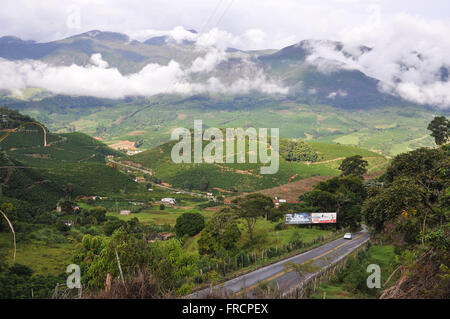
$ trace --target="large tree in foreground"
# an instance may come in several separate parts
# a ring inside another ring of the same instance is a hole
[[[250,240],[253,240],[253,232],[258,218],[264,217],[268,218],[269,215],[274,206],[273,200],[269,197],[259,193],[255,193],[257,194],[252,194],[233,200],[233,204],[237,205],[237,210],[238,216],[246,221],[246,225],[249,233]]]
[[[308,206],[323,212],[337,212],[337,227],[340,228],[350,227],[352,229],[358,229],[361,219],[361,206],[367,194],[361,178],[354,175],[345,176],[335,177],[326,181],[318,183],[311,192],[306,193],[299,198],[302,201]]]
[[[396,156],[388,168],[384,177],[385,185],[378,190],[374,190],[369,199],[364,203],[363,210],[367,224],[373,227],[376,232],[382,231],[386,222],[395,222],[397,226],[397,232],[404,235],[406,241],[413,243],[419,239],[424,244],[427,232],[437,225],[445,225],[446,217],[445,212],[447,196],[446,191],[450,185],[450,159],[443,150],[421,148],[416,150]]]
[[[199,240],[198,241],[199,253],[213,256],[221,250],[231,251],[235,249],[238,241],[240,239],[241,235],[237,222],[237,214],[227,206],[214,214],[206,224],[205,228],[201,231]]]
[[[431,131],[431,136],[435,139],[435,143],[438,145],[442,145],[447,143],[450,138],[450,121],[444,116],[437,116],[430,122],[427,129]]]

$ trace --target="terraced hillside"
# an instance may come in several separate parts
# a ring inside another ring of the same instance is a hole
[[[105,164],[105,156],[120,154],[98,141],[82,133],[75,133],[59,134],[47,133],[47,147],[43,144],[44,134],[42,128],[35,124],[25,124],[18,131],[9,132],[3,131],[4,136],[9,133],[7,137],[0,142],[1,153],[0,170],[2,193],[6,196],[39,204],[52,205],[62,197],[67,196],[69,191],[70,196],[87,195],[105,195],[136,190],[139,186],[128,176],[110,167]]]
[[[207,189],[229,195],[234,193],[251,192],[257,190],[267,189],[317,176],[335,176],[340,174],[338,168],[342,160],[347,156],[362,155],[369,163],[369,172],[380,171],[387,165],[388,161],[383,155],[356,147],[333,144],[313,143],[308,144],[319,154],[317,162],[289,162],[280,157],[279,171],[272,175],[264,175],[260,173],[261,163],[248,163],[248,153],[246,163],[222,163],[209,164],[205,163],[185,163],[175,164],[171,158],[171,151],[176,142],[172,141],[136,155],[123,157],[119,160],[136,163],[152,171],[160,179],[177,188],[185,188],[189,186],[195,189],[201,189],[206,180],[209,184]],[[209,143],[204,141],[204,145]]]

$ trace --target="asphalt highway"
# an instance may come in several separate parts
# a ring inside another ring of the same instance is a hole
[[[369,234],[365,229],[357,233],[354,233],[351,240],[340,238],[308,251],[291,257],[230,280],[212,288],[214,290],[218,290],[223,289],[229,294],[237,296],[244,294],[251,295],[251,290],[258,286],[260,282],[265,281],[272,283],[276,283],[277,288],[282,291],[286,291],[298,284],[300,280],[305,279],[305,277],[300,278],[298,272],[288,266],[293,263],[297,265],[308,264],[307,268],[314,272],[327,265],[352,252],[362,244],[369,240]],[[211,287],[191,294],[185,297],[190,299],[204,298],[211,291]]]

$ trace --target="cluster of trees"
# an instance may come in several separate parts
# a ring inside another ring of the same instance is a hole
[[[116,230],[123,229],[129,233],[138,234],[142,237],[144,237],[145,230],[143,225],[139,222],[138,218],[135,217],[128,221],[122,220],[115,216],[113,217],[109,217],[107,221],[103,225],[103,230],[106,236],[111,236]]]
[[[387,223],[395,222],[397,233],[403,234],[406,242],[424,244],[427,234],[436,227],[441,227],[446,224],[448,218],[450,175],[450,158],[448,153],[449,147],[442,149],[435,149],[421,148],[395,157],[382,178],[382,186],[373,186],[368,190],[369,196],[363,207],[363,212],[367,224],[373,228],[375,232],[381,232]]]
[[[200,238],[198,242],[199,248],[199,253],[203,255],[215,256],[223,254],[226,252],[230,255],[236,254],[237,244],[241,237],[241,231],[238,223],[243,222],[248,233],[250,242],[254,240],[254,230],[258,219],[264,218],[267,220],[276,221],[283,217],[284,210],[274,208],[273,200],[269,197],[259,193],[233,199],[231,207],[226,207],[215,213],[207,223],[205,227],[200,234]]]
[[[369,288],[367,284],[367,278],[368,274],[367,270],[369,265],[376,263],[381,268],[381,282],[385,283],[392,272],[399,266],[401,258],[401,250],[390,246],[373,246],[369,243],[364,249],[358,251],[357,255],[349,256],[342,271],[338,272],[335,277],[332,278],[332,283],[342,286],[347,291],[357,296],[367,296],[371,298],[377,297],[379,293],[378,289]]]
[[[228,251],[230,253],[235,252],[239,240],[241,236],[241,232],[238,226],[238,216],[235,211],[227,207],[214,214],[206,224],[206,226],[200,234],[200,237],[198,241],[199,251],[200,254],[205,255],[214,256],[220,252]]]
[[[363,176],[367,171],[368,163],[361,156],[357,155],[345,158],[339,168],[342,172],[341,176],[332,178],[326,181],[318,183],[311,192],[301,195],[299,199],[302,203],[299,208],[304,211],[315,212],[337,212],[337,219],[336,228],[350,228],[352,231],[358,229],[362,220],[361,208],[365,199],[367,198],[367,191],[363,181]]]
[[[386,239],[397,245],[407,248],[401,256],[402,274],[392,286],[383,291],[383,295],[393,298],[448,298],[450,289],[450,265],[449,261],[450,243],[449,219],[450,213],[450,144],[448,146],[450,122],[444,117],[438,116],[429,124],[428,128],[438,147],[434,148],[421,148],[396,156],[390,164],[385,174],[378,179],[378,183],[369,186],[367,190],[367,197],[362,207],[362,214],[373,235]]]
[[[359,155],[355,155],[355,156],[348,157],[343,160],[339,167],[339,170],[341,170],[343,176],[353,175],[357,176],[361,178],[363,177],[363,175],[367,173],[367,169],[368,163],[367,161],[363,159],[363,157]]]
[[[199,233],[205,226],[205,221],[203,216],[199,213],[185,213],[177,218],[176,222],[175,229],[177,236],[181,238],[185,236],[193,236]]]
[[[199,189],[203,191],[205,191],[209,189],[210,185],[210,184],[207,178],[205,177],[203,177],[200,181]]]
[[[198,242],[200,255],[216,256],[224,253],[231,255],[236,253],[237,244],[241,236],[241,231],[239,228],[239,223],[244,222],[251,242],[253,239],[254,229],[258,219],[263,218],[271,220],[277,220],[282,217],[283,210],[275,209],[271,198],[261,194],[251,194],[244,197],[238,198],[234,200],[231,206],[223,208],[217,212],[205,223],[204,217],[199,213],[185,213],[176,219],[175,232],[180,239],[186,236],[193,236],[200,233]]]
[[[6,214],[13,225],[18,229],[28,224],[33,224],[37,223],[42,224],[46,224],[45,221],[49,220],[48,224],[52,224],[56,223],[57,219],[56,217],[50,219],[45,217],[48,215],[56,216],[54,214],[44,211],[42,207],[37,207],[25,201],[18,200],[14,198],[9,198],[1,195],[0,200],[0,209]],[[5,220],[2,217],[0,220],[0,231],[9,231],[9,227]]]
[[[5,129],[10,129],[18,127],[21,124],[27,122],[34,122],[35,120],[29,116],[21,114],[20,112],[16,110],[10,109],[6,106],[2,106],[4,107],[0,107],[0,128]]]
[[[314,188],[314,190],[301,196],[301,200],[310,208],[316,208],[311,211],[322,212],[337,212],[337,228],[348,228],[355,230],[359,228],[362,218],[361,207],[367,195],[362,179],[355,175],[344,176],[336,177],[318,184]]]
[[[300,139],[295,141],[290,139],[281,139],[280,141],[279,150],[281,157],[288,161],[292,161],[296,162],[303,161],[309,161],[313,162],[318,160],[319,158],[318,152],[314,151],[312,147],[308,144],[301,140]]]
[[[31,240],[50,245],[56,243],[67,243],[69,238],[79,238],[84,231],[89,229],[84,226],[94,226],[100,229],[105,228],[104,233],[108,233],[108,227],[111,228],[109,235],[122,226],[125,230],[132,230],[142,233],[142,227],[137,231],[138,219],[127,222],[123,222],[118,225],[111,225],[111,219],[106,217],[106,209],[102,207],[95,207],[89,210],[81,210],[75,214],[72,210],[70,213],[53,211],[39,212],[33,212],[34,207],[24,202],[12,199],[2,198],[0,208],[8,217],[13,222],[16,235],[16,240],[18,244],[27,242]],[[57,283],[61,283],[65,281],[67,277],[66,273],[56,276],[51,275],[45,276],[36,274],[27,266],[16,263],[14,264],[6,264],[6,258],[0,253],[0,294],[0,298],[32,298],[51,298],[53,292]],[[10,231],[5,228],[3,217],[0,221],[0,231]],[[67,223],[69,220],[75,224],[70,227]]]
[[[152,274],[156,280],[161,283],[161,288],[165,291],[174,291],[178,290],[178,294],[182,294],[193,285],[188,278],[193,278],[197,273],[197,256],[184,253],[180,240],[173,239],[166,241],[150,243],[140,238],[139,234],[122,227],[114,232],[111,237],[105,237],[86,235],[76,249],[74,262],[80,265],[82,276],[82,283],[85,287],[97,290],[104,288],[108,274],[115,278],[120,278],[119,262],[122,274],[128,278],[137,277],[139,273],[148,272]],[[159,295],[163,295],[163,291],[159,291]]]
[[[67,275],[64,273],[58,276],[50,276],[34,275],[33,270],[26,266],[17,263],[10,266],[3,262],[4,258],[0,258],[0,299],[29,299],[32,297],[39,299],[47,299],[51,297],[55,287],[58,282],[64,282]]]

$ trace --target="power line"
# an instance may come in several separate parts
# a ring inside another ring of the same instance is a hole
[[[231,7],[234,2],[234,0],[231,0],[227,7],[225,9],[214,27],[215,28],[217,28],[225,15]],[[212,17],[215,13],[222,2],[222,0],[221,0],[214,10],[212,15],[209,17]],[[205,41],[206,44],[207,42],[211,36],[211,33],[209,33],[206,38]],[[179,83],[174,83],[174,87],[175,89],[178,84]],[[170,85],[169,85],[166,90],[166,91],[169,89]],[[202,28],[206,26],[206,24],[202,27]],[[201,33],[202,32],[198,33],[201,34]]]
[[[219,25],[222,19],[225,15],[227,12],[231,7],[234,2],[234,0],[231,0],[231,1],[226,9],[223,13],[216,25],[216,27]]]
[[[222,4],[223,0],[220,0],[216,6],[213,12],[208,18],[207,20],[200,29],[199,32],[200,35],[204,30],[207,25],[211,19],[213,17],[220,6]]]

